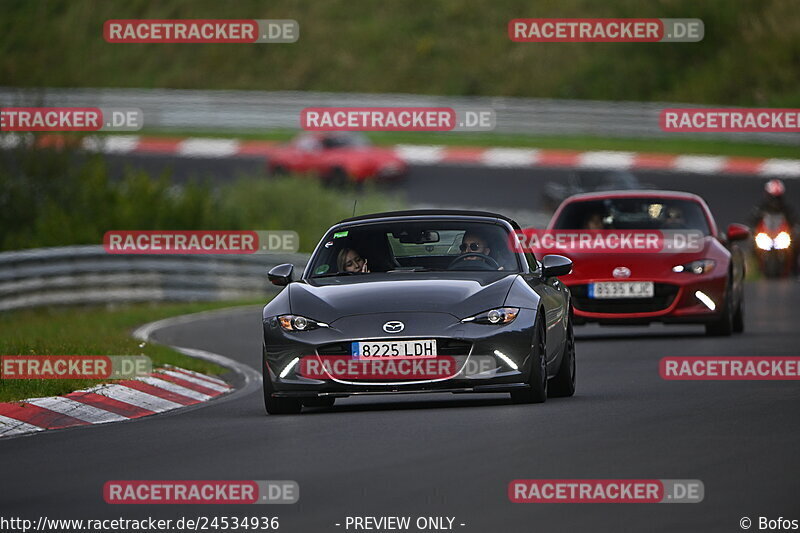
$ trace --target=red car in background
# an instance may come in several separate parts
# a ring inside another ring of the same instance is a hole
[[[602,324],[705,323],[707,335],[727,335],[744,330],[744,310],[743,281],[745,272],[743,252],[735,242],[749,238],[748,227],[732,223],[722,235],[707,205],[702,198],[687,192],[649,191],[625,191],[579,194],[566,199],[553,215],[548,230],[636,230],[653,231],[676,230],[695,233],[698,243],[691,251],[669,252],[574,252],[562,253],[573,261],[573,273],[559,278],[569,287],[573,297],[575,323],[596,322]]]
[[[361,184],[367,181],[392,181],[404,178],[407,172],[407,165],[403,160],[396,156],[393,150],[372,146],[369,140],[362,134],[346,132],[327,132],[323,133],[303,133],[294,138],[290,143],[272,148],[269,155],[268,167],[272,174],[285,174],[292,173],[316,175],[327,183],[334,185],[343,185],[349,183]]]

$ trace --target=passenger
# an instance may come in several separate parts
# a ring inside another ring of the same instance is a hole
[[[686,224],[685,219],[682,210],[678,207],[671,207],[666,210],[666,216],[664,224],[664,227],[668,229],[686,229]]]
[[[338,272],[352,272],[369,273],[367,262],[357,251],[351,248],[343,248],[339,253],[337,257]]]
[[[585,223],[584,229],[589,230],[600,230],[604,229],[603,216],[599,213],[594,213],[589,217]]]

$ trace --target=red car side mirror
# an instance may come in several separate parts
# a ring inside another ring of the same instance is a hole
[[[727,240],[730,242],[748,239],[751,234],[749,228],[745,225],[733,223],[728,226],[727,231]]]

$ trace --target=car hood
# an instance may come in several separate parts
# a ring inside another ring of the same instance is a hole
[[[480,272],[472,276],[461,273],[378,273],[361,276],[329,278],[303,283],[293,283],[288,286],[291,312],[302,315],[324,322],[331,322],[341,317],[382,312],[432,312],[449,313],[461,319],[498,306],[502,306],[517,275],[508,273]]]

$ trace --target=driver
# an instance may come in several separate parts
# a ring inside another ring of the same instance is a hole
[[[467,230],[462,238],[462,242],[459,248],[462,254],[478,253],[495,258],[491,256],[491,249],[488,244],[488,240],[483,236],[477,233]],[[464,261],[477,260],[483,260],[479,257],[475,256],[464,257]],[[497,270],[502,270],[504,269],[501,265]]]

